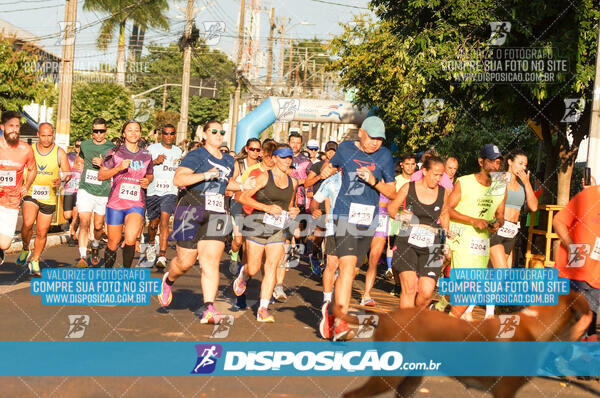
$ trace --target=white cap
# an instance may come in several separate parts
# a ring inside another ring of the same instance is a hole
[[[310,139],[307,144],[307,148],[312,149],[319,149],[319,144],[317,140],[313,139]]]

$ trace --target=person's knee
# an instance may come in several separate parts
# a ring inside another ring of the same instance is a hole
[[[415,295],[417,291],[417,287],[415,283],[407,281],[406,279],[401,278],[402,293],[404,293],[407,295]]]
[[[11,245],[12,241],[12,237],[9,237],[4,235],[0,235],[0,249],[5,250],[9,249]]]
[[[36,228],[36,239],[46,239],[47,237],[47,235],[48,229],[43,227],[41,227]]]

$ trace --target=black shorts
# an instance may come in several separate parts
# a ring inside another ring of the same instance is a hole
[[[347,224],[347,219],[341,218],[334,221],[334,229],[335,233],[333,236],[335,247],[335,252],[338,258],[346,256],[357,256],[357,262],[361,262],[366,256],[370,248],[371,241],[375,232],[376,225],[370,227],[351,224]]]
[[[494,246],[499,244],[503,246],[506,255],[509,255],[513,249],[515,245],[518,234],[515,237],[511,238],[503,237],[496,234],[498,233],[495,233],[490,236],[490,248]]]
[[[186,191],[179,200],[175,208],[173,231],[169,239],[177,241],[177,246],[189,249],[196,249],[198,241],[205,240],[212,240],[225,242],[227,236],[232,233],[232,225],[231,216],[227,213],[221,213],[205,210],[204,206],[205,202],[205,197],[203,193],[190,191]]]
[[[146,215],[148,220],[152,220],[160,218],[162,212],[170,214],[173,214],[176,202],[176,195],[172,194],[168,194],[162,196],[154,195],[146,197]]]
[[[39,208],[39,212],[45,215],[53,215],[56,210],[56,205],[50,205],[41,203],[35,199],[28,195],[23,197],[23,201],[25,201],[33,203]]]
[[[76,193],[69,193],[64,195],[63,204],[63,211],[72,211],[75,206],[76,208],[76,199],[77,197]]]
[[[418,277],[429,277],[436,280],[440,275],[443,262],[443,246],[439,244],[439,235],[434,246],[422,248],[408,243],[408,237],[396,237],[396,249],[393,253],[392,265],[395,272],[399,273],[407,271],[415,271]]]
[[[333,236],[327,236],[323,239],[325,239],[325,244],[324,255],[329,255],[336,256],[335,240]]]
[[[600,303],[600,289],[597,289],[588,284],[587,282],[578,280],[570,279],[570,286],[571,290],[577,291],[584,295],[585,298],[592,311],[597,314]]]
[[[230,200],[230,212],[231,216],[236,217],[245,215],[242,204],[231,197]]]

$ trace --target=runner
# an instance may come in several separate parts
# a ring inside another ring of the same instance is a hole
[[[324,178],[331,175],[340,167],[342,171],[342,185],[333,212],[337,219],[335,226],[335,244],[340,270],[335,286],[335,301],[344,313],[348,313],[357,260],[365,257],[378,221],[375,211],[379,200],[379,193],[383,193],[388,197],[394,197],[394,166],[390,151],[382,145],[385,138],[385,127],[383,121],[372,115],[364,120],[358,134],[359,140],[343,142],[329,164],[320,172]],[[341,319],[334,320],[329,315],[327,307],[323,310],[325,339],[331,337],[336,340],[353,338],[353,334],[345,321]]]
[[[108,240],[106,249],[104,254],[105,268],[112,268],[116,260],[117,250],[123,237],[123,267],[130,268],[134,257],[136,240],[143,225],[145,212],[145,190],[153,179],[153,173],[152,156],[149,151],[138,147],[141,136],[141,125],[136,121],[127,121],[121,129],[121,143],[108,151],[98,173],[98,181],[106,181],[112,179],[112,183],[106,210],[106,219]]]
[[[92,221],[92,213],[94,213],[93,224],[93,230],[94,238],[91,245],[92,253],[90,260],[92,265],[97,266],[100,261],[99,247],[102,234],[107,202],[111,186],[109,181],[99,181],[98,176],[98,171],[107,152],[115,145],[111,142],[106,140],[106,133],[107,129],[105,120],[97,117],[92,123],[92,139],[82,141],[75,168],[79,168],[83,165],[77,198],[77,206],[80,220],[78,241],[80,258],[76,266],[80,268],[88,267],[87,256],[87,250],[90,228]]]
[[[527,155],[523,152],[518,150],[510,153],[507,157],[508,172],[510,173],[510,181],[507,187],[507,191],[504,214],[504,223],[497,232],[490,235],[490,262],[494,268],[512,268],[512,253],[520,228],[520,212],[526,202],[529,210],[532,214],[537,211],[538,201],[530,182],[530,173],[525,171],[527,167]],[[494,316],[495,305],[486,305],[486,310],[485,317],[490,318]],[[472,320],[471,313],[474,307],[474,305],[468,307],[465,316],[467,320]]]
[[[189,153],[182,161],[175,173],[174,184],[180,187],[187,187],[176,205],[173,239],[177,240],[177,256],[170,262],[169,269],[163,276],[161,287],[161,293],[158,297],[160,303],[164,308],[172,302],[172,284],[195,264],[196,260],[200,261],[202,276],[201,281],[204,305],[201,323],[219,323],[222,317],[214,305],[219,283],[219,263],[225,247],[224,243],[229,229],[230,217],[226,213],[224,195],[226,190],[236,191],[240,190],[240,184],[231,180],[237,166],[232,156],[221,153],[219,149],[225,133],[220,122],[210,121],[204,126],[203,133],[206,142],[204,146]]]
[[[449,220],[445,204],[450,192],[438,185],[444,172],[444,164],[442,159],[436,156],[430,156],[424,162],[422,168],[424,177],[416,182],[410,182],[403,185],[394,199],[389,203],[388,208],[390,214],[397,214],[402,205],[405,209],[400,216],[400,220],[406,222],[408,230],[395,238],[396,249],[393,258],[394,271],[398,273],[401,281],[400,308],[426,308],[432,298],[437,279],[441,270],[443,254],[443,249],[438,221],[440,219],[442,228],[448,230]]]
[[[260,270],[263,255],[265,255],[264,269],[261,287],[259,307],[257,313],[257,322],[274,322],[273,316],[269,314],[268,308],[274,289],[276,276],[276,269],[284,253],[284,229],[287,224],[288,218],[295,218],[299,213],[299,209],[293,205],[293,201],[297,186],[297,181],[288,176],[288,171],[292,161],[293,153],[288,144],[279,144],[274,153],[275,167],[257,176],[255,188],[242,192],[239,199],[241,203],[250,206],[255,209],[250,218],[255,221],[248,227],[248,223],[244,222],[244,229],[246,237],[247,265],[242,267],[237,278],[233,281],[233,288],[236,295],[241,296],[245,292],[247,280],[252,277]]]
[[[449,215],[451,220],[449,233],[447,237],[451,251],[451,268],[487,268],[489,259],[489,234],[498,230],[499,226],[504,225],[504,207],[506,192],[506,183],[500,178],[492,178],[490,173],[497,172],[500,167],[502,154],[496,145],[487,144],[481,149],[478,161],[481,170],[477,173],[459,177],[448,201]],[[461,317],[468,306],[464,305],[452,305],[451,316]]]
[[[457,159],[453,157],[448,157],[445,163],[445,171],[449,178],[453,185],[455,183],[456,175],[458,168],[459,164]]]
[[[75,169],[76,159],[79,154],[82,140],[81,138],[76,138],[74,145],[74,151],[67,154],[69,165],[71,169],[70,178],[65,185],[63,203],[63,216],[69,223],[69,237],[67,243],[71,246],[77,246],[77,242],[76,235],[79,223],[77,207],[75,206],[77,193],[81,176],[81,169]]]
[[[146,252],[146,258],[152,262],[156,259],[156,268],[165,269],[167,264],[166,254],[169,232],[169,222],[174,210],[178,189],[173,183],[175,172],[183,155],[181,149],[174,144],[176,134],[174,125],[167,124],[162,127],[161,143],[152,144],[148,149],[153,158],[154,178],[148,187],[146,203],[147,209],[147,216],[150,221],[148,228],[148,246]],[[156,248],[153,244],[160,224],[160,246],[158,260],[156,256]]]
[[[312,192],[317,192],[322,182],[323,182],[320,175],[322,169],[336,153],[338,145],[335,141],[329,141],[325,147],[326,161],[320,161],[312,165],[305,183],[305,188],[312,188]],[[311,237],[313,242],[313,251],[309,253],[309,263],[311,266],[311,271],[316,275],[321,275],[321,262],[320,255],[323,238],[323,230],[320,226],[316,225],[314,235]],[[325,205],[322,200],[318,208],[322,212],[326,212]]]
[[[319,148],[319,142],[314,139],[310,139],[307,144],[307,148],[309,153],[309,158],[313,165],[316,163],[321,161],[318,156]]]
[[[4,263],[5,252],[11,245],[15,231],[19,214],[20,203],[23,196],[30,188],[36,176],[36,166],[34,154],[32,148],[24,142],[20,140],[21,114],[13,111],[6,111],[2,113],[0,121],[3,126],[3,133],[0,137],[0,264]],[[27,168],[27,177],[25,183],[23,179],[23,173]]]
[[[41,123],[37,134],[39,141],[33,146],[37,169],[36,177],[23,199],[22,209],[23,223],[21,232],[23,248],[16,262],[19,266],[29,265],[30,274],[36,277],[41,277],[41,271],[39,265],[39,259],[46,245],[47,235],[57,203],[57,189],[61,184],[61,172],[67,182],[70,177],[70,166],[65,151],[54,143],[54,133],[53,126],[49,123]],[[30,242],[33,232],[33,223],[36,223],[36,235],[34,243],[34,249],[28,264]]]
[[[453,184],[449,176],[444,172],[442,178],[439,183],[440,186],[446,189],[453,190]],[[423,170],[421,169],[411,174],[411,181],[417,181],[423,178]],[[429,150],[423,154],[421,159],[423,163],[430,157],[435,156],[437,157],[437,153],[433,150]]]

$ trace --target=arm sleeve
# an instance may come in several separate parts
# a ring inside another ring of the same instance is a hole
[[[196,166],[200,161],[200,160],[197,155],[197,150],[194,150],[186,155],[180,164],[181,167],[185,167],[190,169],[196,172]]]
[[[114,157],[115,153],[115,149],[110,149],[107,153],[104,159],[101,164],[101,166],[111,169],[115,167]]]

